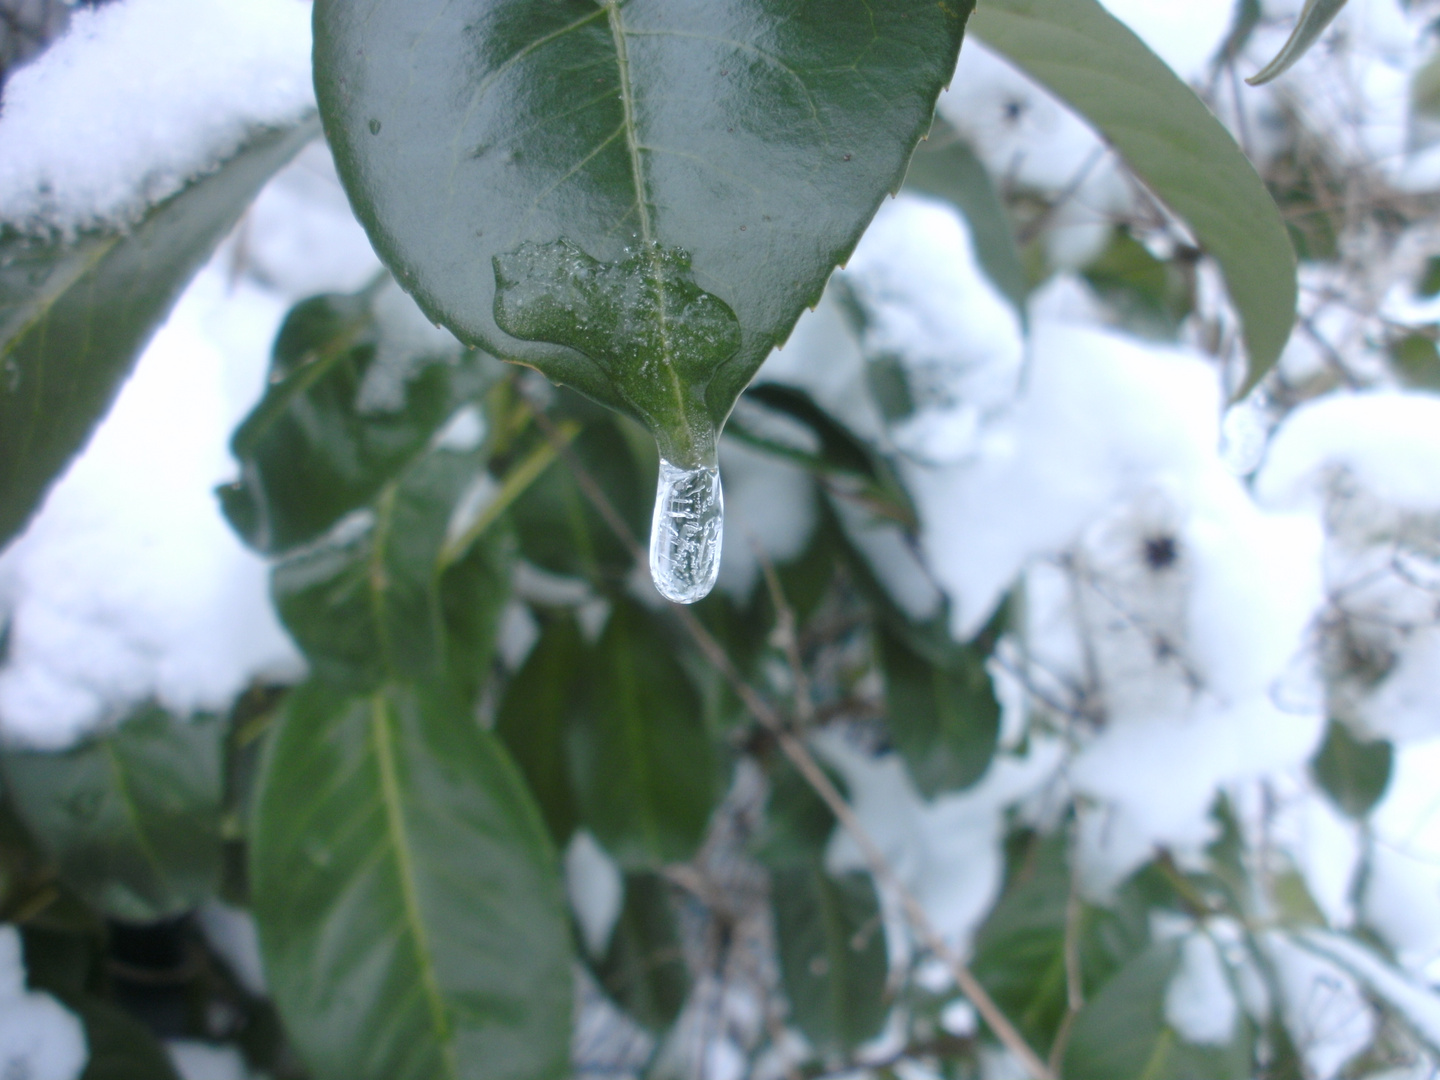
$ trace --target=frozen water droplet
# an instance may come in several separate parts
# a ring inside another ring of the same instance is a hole
[[[713,588],[719,570],[723,530],[723,495],[718,466],[678,467],[661,457],[650,541],[649,563],[654,584],[661,594],[673,602],[689,604],[704,598]]]

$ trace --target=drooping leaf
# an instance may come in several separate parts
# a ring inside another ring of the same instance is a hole
[[[153,209],[130,231],[83,235],[70,242],[35,240],[0,228],[0,546],[23,527],[51,484],[103,416],[145,344],[191,278],[234,224],[264,182],[317,133],[312,121],[290,130],[260,135],[215,172],[201,178]]]
[[[905,178],[905,189],[947,200],[962,212],[967,222],[976,257],[991,282],[1024,320],[1029,285],[1008,213],[986,167],[964,139],[937,115],[927,140],[917,147]]]
[[[1245,81],[1253,86],[1262,85],[1275,79],[1285,72],[1307,52],[1345,5],[1346,0],[1307,0],[1304,7],[1290,36],[1276,57],[1259,72]]]
[[[1383,740],[1364,740],[1355,736],[1343,722],[1331,720],[1323,743],[1310,763],[1311,771],[1322,788],[1347,815],[1362,819],[1379,801],[1384,794],[1391,776],[1394,754],[1392,744]]]
[[[1138,177],[1189,226],[1201,248],[1217,260],[1242,323],[1249,356],[1249,374],[1239,393],[1245,393],[1277,360],[1294,324],[1297,292],[1295,259],[1282,218],[1255,170],[1223,126],[1185,84],[1128,29],[1094,0],[983,0],[970,24],[972,32],[1075,108],[1108,139]]]
[[[482,454],[437,449],[420,458],[381,490],[372,509],[346,521],[318,542],[294,552],[275,567],[271,586],[279,613],[320,678],[362,691],[393,677],[421,681],[450,677],[473,690],[488,661],[499,617],[509,594],[509,537],[498,529],[479,540],[461,561],[447,569],[441,561],[451,517],[460,498],[484,465]],[[454,617],[466,620],[458,629]]]
[[[1076,1018],[1065,1057],[1063,1075],[1070,1080],[1249,1080],[1254,1074],[1251,1045],[1253,1037],[1250,1021],[1236,1009],[1235,1033],[1230,1042],[1217,1045],[1189,1044],[1165,1019],[1166,992],[1180,962],[1180,943],[1173,940],[1155,944],[1132,960],[1085,1005]]]
[[[242,479],[219,490],[228,519],[248,544],[266,553],[283,553],[316,538],[347,513],[372,501],[383,486],[425,451],[430,439],[460,405],[479,396],[498,374],[499,365],[433,328],[387,277],[355,295],[324,295],[301,302],[288,314],[274,344],[270,383],[262,400],[235,432],[231,447],[242,468]]]
[[[703,727],[700,698],[673,654],[672,643],[633,602],[617,601],[597,648],[586,658],[585,690],[568,734],[572,787],[581,820],[624,868],[652,868],[691,857],[703,834],[718,796],[717,771],[712,746]]]
[[[517,764],[544,817],[557,850],[566,846],[577,824],[568,754],[568,727],[577,706],[581,680],[585,673],[585,650],[576,621],[567,616],[550,621],[522,667],[508,683],[497,714],[495,730]]]
[[[782,985],[791,1006],[791,1017],[821,1057],[847,1053],[878,1034],[889,1010],[886,995],[887,958],[878,898],[870,875],[856,872],[832,879],[820,860],[816,860],[771,871],[771,893]]]
[[[682,946],[669,886],[661,875],[644,871],[625,875],[624,903],[604,957],[594,965],[596,977],[605,992],[633,1018],[653,1032],[661,1033],[669,1029],[678,1016],[690,989],[691,979]]]
[[[210,897],[217,887],[220,868],[221,761],[225,726],[215,717],[180,720],[151,707],[114,729],[64,753],[8,752],[2,758],[7,795],[35,841],[56,864],[63,879],[91,904],[112,917],[132,921],[151,921],[184,912]]]
[[[881,626],[876,630],[886,689],[887,728],[920,792],[928,797],[968,787],[980,779],[990,765],[999,735],[1000,711],[981,650],[962,647],[951,648],[946,663],[935,663],[911,649],[899,636]]]
[[[498,740],[475,722],[468,708],[450,697],[387,684],[364,696],[352,696],[312,683],[292,694],[267,752],[258,793],[251,861],[254,903],[266,973],[289,1032],[317,1080],[536,1080],[568,1076],[572,985],[570,939],[555,859],[538,812]]]
[[[499,3],[396,0],[319,0],[315,21],[317,94],[342,178],[379,254],[432,318],[497,355],[526,363],[598,400],[653,424],[665,456],[679,465],[698,464],[746,382],[849,253],[886,192],[898,189],[911,149],[929,127],[935,97],[953,69],[970,0],[839,0],[822,8],[779,0],[505,0]],[[577,329],[570,316],[509,322],[512,307],[496,297],[517,259],[573,251],[537,294],[557,299],[591,275],[622,280],[639,302],[622,316],[654,342],[642,361],[630,359]],[[686,351],[652,292],[664,280],[709,312],[730,311],[738,321],[738,343],[723,316],[678,324],[697,331]],[[635,362],[652,366],[655,378],[633,379]]]

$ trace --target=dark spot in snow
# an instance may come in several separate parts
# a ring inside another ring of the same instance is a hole
[[[1178,543],[1175,537],[1167,534],[1158,534],[1146,538],[1143,543],[1143,556],[1147,567],[1154,571],[1162,571],[1169,568],[1175,564],[1179,556]]]

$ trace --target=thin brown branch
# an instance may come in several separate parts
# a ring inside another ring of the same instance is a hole
[[[726,652],[688,607],[672,603],[671,612],[707,661],[723,676],[753,719],[768,729],[783,752],[855,842],[876,881],[896,896],[920,943],[944,963],[960,990],[971,1002],[1002,1044],[1019,1060],[1034,1080],[1057,1080],[1054,1072],[1035,1052],[936,928],[912,892],[903,885],[880,849],[803,742],[793,734],[787,722],[740,674]],[[568,444],[561,444],[557,427],[538,409],[535,420],[572,472],[581,491],[632,555],[643,564],[645,552],[613,505]]]

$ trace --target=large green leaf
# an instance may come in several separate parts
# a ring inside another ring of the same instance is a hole
[[[970,786],[983,776],[995,752],[999,732],[1000,710],[985,664],[985,654],[976,648],[954,647],[945,663],[937,663],[915,652],[900,636],[879,626],[876,631],[885,679],[888,730],[919,790],[928,797]]]
[[[291,310],[275,340],[268,391],[236,432],[231,445],[242,466],[242,480],[219,490],[227,516],[246,542],[268,553],[285,552],[318,536],[348,512],[372,501],[383,485],[426,450],[429,439],[463,402],[479,397],[502,366],[433,331],[387,277],[359,294],[316,296]]]
[[[148,709],[109,732],[65,753],[9,752],[2,757],[7,794],[34,839],[57,866],[64,881],[107,915],[126,920],[151,921],[189,910],[213,894],[218,884],[220,861],[221,769],[224,726],[216,717],[179,721],[158,709]]]
[[[666,1031],[677,1018],[689,992],[691,981],[683,950],[670,886],[660,874],[644,871],[625,875],[624,903],[605,954],[593,967],[597,978],[604,990],[632,1017],[655,1033]]]
[[[821,1057],[844,1055],[881,1032],[888,1010],[886,995],[887,958],[878,900],[870,875],[856,872],[832,879],[818,858],[807,863],[772,870],[771,889],[777,948],[784,990],[791,1006],[791,1017]]]
[[[292,694],[267,752],[258,793],[251,860],[254,904],[268,980],[291,1035],[318,1080],[539,1080],[568,1076],[572,982],[570,937],[554,855],[534,805],[498,740],[475,723],[469,709],[451,698],[389,684],[358,697],[311,683]]]
[[[1224,127],[1185,84],[1128,29],[1094,0],[982,0],[970,24],[972,32],[1075,108],[1109,140],[1139,178],[1189,226],[1200,246],[1217,260],[1242,323],[1249,356],[1249,372],[1242,394],[1276,362],[1294,324],[1297,291],[1295,259],[1282,218],[1259,176]]]
[[[488,662],[499,617],[509,594],[509,536],[498,528],[479,539],[456,565],[445,567],[441,558],[455,506],[483,465],[483,454],[439,448],[414,462],[401,476],[383,486],[372,510],[343,524],[316,543],[293,553],[275,567],[271,586],[281,617],[321,679],[362,691],[394,677],[420,681],[448,678],[474,691]]]
[[[703,727],[701,704],[696,691],[676,659],[671,642],[634,602],[617,601],[600,643],[585,663],[586,692],[569,729],[568,747],[572,773],[572,788],[581,818],[609,853],[626,868],[657,868],[665,863],[690,859],[702,836],[719,793],[713,748]]]
[[[0,546],[22,528],[51,483],[82,445],[113,399],[139,353],[192,276],[234,224],[263,183],[317,132],[313,121],[290,130],[262,134],[212,174],[199,179],[155,208],[130,231],[83,235],[70,242],[26,238],[0,228]]]
[[[315,7],[315,77],[325,126],[353,204],[381,256],[432,318],[497,355],[527,364],[647,423],[670,461],[691,466],[712,455],[714,437],[744,385],[850,252],[885,193],[899,187],[912,148],[928,129],[936,95],[951,74],[971,0],[837,0],[821,5],[780,0],[319,0]]]
[[[1180,961],[1180,942],[1172,940],[1154,945],[1127,964],[1077,1015],[1065,1057],[1063,1074],[1067,1080],[1249,1080],[1254,1074],[1251,1050],[1252,1033],[1250,1021],[1237,1013],[1234,1038],[1228,1043],[1217,1045],[1188,1044],[1164,1019],[1166,992]]]

